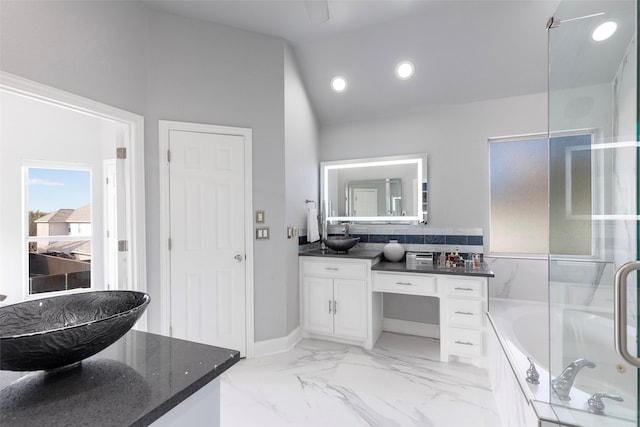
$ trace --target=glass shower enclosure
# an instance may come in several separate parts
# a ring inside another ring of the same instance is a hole
[[[638,0],[573,1],[563,0],[548,25],[549,83],[549,275],[550,403],[561,425],[594,426],[638,426],[638,305],[638,255],[639,185],[637,28],[638,24]]]

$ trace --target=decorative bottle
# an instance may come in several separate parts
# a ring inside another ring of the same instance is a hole
[[[403,257],[405,252],[403,246],[399,244],[397,240],[390,240],[389,243],[384,246],[383,251],[384,255],[387,260],[392,262],[396,262],[400,261]]]

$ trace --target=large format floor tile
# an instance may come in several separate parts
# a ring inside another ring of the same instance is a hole
[[[486,372],[470,365],[455,362],[445,363],[439,362],[439,345],[437,340],[384,332],[375,347],[371,352],[355,346],[316,340],[303,340],[291,351],[271,356],[241,361],[222,376],[221,397],[222,427],[291,427],[295,426],[308,427],[320,426],[335,427],[375,426],[406,427],[501,427]]]

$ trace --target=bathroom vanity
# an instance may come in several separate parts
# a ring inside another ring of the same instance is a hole
[[[113,345],[82,362],[81,366],[61,372],[49,373],[44,371],[26,372],[0,371],[0,425],[24,426],[35,425],[163,426],[180,425],[220,425],[220,375],[239,360],[239,352],[222,348],[131,330]]]
[[[346,254],[317,250],[300,254],[301,309],[303,336],[333,340],[355,344],[371,350],[383,329],[383,297],[388,293],[433,297],[438,299],[440,308],[439,322],[440,360],[447,362],[453,355],[479,366],[484,364],[485,347],[484,341],[487,306],[488,277],[493,277],[493,272],[485,267],[476,269],[448,268],[421,264],[393,263],[384,261],[381,251],[355,249]]]

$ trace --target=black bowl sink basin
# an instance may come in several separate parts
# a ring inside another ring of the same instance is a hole
[[[360,239],[360,237],[336,236],[324,240],[326,246],[340,253],[345,253],[356,245]]]
[[[146,293],[131,291],[95,291],[38,299],[0,307],[0,370],[21,371],[54,370],[79,365],[82,360],[95,354],[109,346],[123,336],[136,322],[144,312],[151,299]]]

